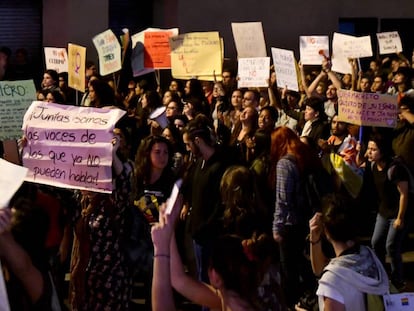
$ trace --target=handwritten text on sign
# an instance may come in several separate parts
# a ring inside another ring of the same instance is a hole
[[[170,55],[171,51],[169,43],[169,38],[174,35],[172,31],[161,31],[157,32],[146,32],[144,35],[145,56],[144,60],[144,64],[145,68],[165,69],[171,67],[171,60]]]
[[[396,31],[392,31],[394,32],[389,32],[377,33],[377,37],[379,46],[380,54],[388,54],[401,52],[403,51],[402,47],[402,43],[398,32]]]
[[[238,88],[247,87],[266,87],[268,86],[270,59],[269,57],[257,57],[253,58],[239,58],[238,63]]]
[[[31,103],[36,97],[36,89],[33,80],[24,80],[20,81],[0,81],[0,140],[13,139],[17,139],[21,137],[21,127],[24,114]]]
[[[26,180],[33,182],[67,188],[80,189],[102,192],[112,192],[112,141],[114,124],[125,112],[118,109],[103,109],[68,106],[38,102],[33,102],[24,118],[23,130],[28,142],[23,152],[23,163],[29,170]]]
[[[398,112],[397,97],[383,94],[357,92],[346,90],[338,90],[338,116],[340,120],[348,123],[366,126],[387,127],[395,127],[397,122]]]
[[[121,47],[119,42],[117,38],[112,31],[109,29],[97,35],[93,38],[93,42],[98,53],[99,57],[99,62],[100,74],[104,76],[120,70],[122,66],[121,61]]]
[[[300,59],[302,64],[307,65],[322,65],[323,55],[328,56],[330,55],[329,50],[329,36],[300,36],[299,40],[300,46]]]
[[[283,87],[287,86],[288,90],[298,91],[298,81],[294,55],[293,51],[277,48],[271,48],[277,80],[277,84],[279,87]]]
[[[214,73],[217,75],[221,75],[222,65],[222,48],[218,32],[200,32],[196,33],[189,33],[171,37],[170,37],[172,77],[187,77],[212,75]]]

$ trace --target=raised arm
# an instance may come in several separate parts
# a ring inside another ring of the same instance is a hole
[[[323,71],[327,73],[328,77],[331,81],[332,83],[337,89],[338,90],[342,88],[342,83],[336,75],[331,69],[331,64],[328,60],[324,59],[322,62],[322,67]]]
[[[313,272],[315,276],[320,277],[326,265],[328,264],[329,260],[324,254],[322,250],[322,245],[321,241],[322,235],[323,230],[321,221],[322,215],[321,213],[316,213],[309,222],[310,234],[309,233],[310,252],[311,264]]]

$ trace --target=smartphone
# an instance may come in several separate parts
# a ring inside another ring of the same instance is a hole
[[[174,184],[171,194],[168,200],[167,199],[167,204],[165,213],[167,214],[171,214],[173,208],[177,199],[181,185],[182,185],[182,179],[178,179]]]

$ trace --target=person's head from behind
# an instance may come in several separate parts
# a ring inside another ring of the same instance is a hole
[[[339,119],[338,115],[334,115],[331,121],[331,131],[332,135],[339,137],[343,137],[347,135],[348,133],[348,124],[345,122],[337,120]]]
[[[253,208],[255,193],[254,177],[252,172],[247,167],[239,165],[235,165],[228,168],[223,175],[220,184],[220,190],[222,201],[226,209],[224,217],[226,218],[226,214],[234,214],[231,210],[238,210],[238,214],[247,212]]]
[[[171,145],[168,139],[162,136],[156,135],[152,135],[143,139],[141,142],[136,155],[135,162],[137,176],[143,177],[144,181],[149,182],[152,173],[156,171],[160,171],[161,172],[169,165],[171,152]]]
[[[238,294],[240,297],[249,301],[251,297],[255,295],[257,289],[258,277],[257,275],[256,264],[248,259],[244,251],[242,240],[240,237],[232,235],[226,235],[220,237],[213,243],[208,272],[210,283],[213,287],[219,289],[223,292],[232,291]]]
[[[214,148],[215,142],[210,122],[208,118],[201,114],[200,113],[197,117],[189,121],[189,122],[183,131],[183,141],[186,147],[186,150],[191,152],[197,157],[205,155],[206,149]]]
[[[357,217],[357,213],[355,209],[355,204],[350,203],[348,198],[339,194],[329,194],[322,199],[322,220],[325,235],[330,242],[332,241],[346,243],[355,241],[358,235],[358,228],[357,223],[355,220]]]

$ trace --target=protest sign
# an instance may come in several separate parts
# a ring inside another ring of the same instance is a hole
[[[339,120],[353,124],[365,126],[386,127],[394,128],[396,126],[398,115],[398,111],[397,96],[393,96],[385,94],[371,93],[358,92],[340,89],[338,91],[338,116]]]
[[[25,178],[28,171],[28,169],[24,167],[17,165],[11,163],[3,159],[0,159],[0,209],[8,206],[10,200],[18,189],[19,189]],[[9,178],[12,176],[14,178]]]
[[[271,48],[272,53],[273,61],[277,79],[277,86],[284,88],[285,86],[290,90],[299,92],[298,83],[298,78],[296,68],[296,64],[294,55],[293,51],[277,48]]]
[[[132,51],[131,58],[131,65],[134,77],[143,75],[148,73],[154,71],[154,67],[145,67],[146,62],[146,58],[149,56],[145,49],[145,34],[149,32],[164,32],[168,33],[168,37],[178,35],[178,28],[163,29],[157,28],[148,28],[144,30],[131,36]],[[170,67],[171,65],[171,59],[170,61]],[[167,56],[170,58],[170,55]]]
[[[332,55],[331,59],[332,65],[332,70],[343,74],[352,73],[352,67],[350,63],[344,47],[345,46],[344,42],[347,40],[351,40],[355,37],[338,33],[334,33],[332,43]]]
[[[98,53],[100,74],[103,76],[119,71],[122,67],[121,54],[121,46],[113,31],[109,29],[95,36],[92,40],[96,49]]]
[[[27,109],[30,105],[32,101],[36,99],[36,89],[33,80],[23,80],[19,81],[0,81],[0,140],[17,139],[22,136],[21,127],[23,121],[23,117]]]
[[[24,117],[23,130],[28,143],[23,152],[23,165],[29,169],[26,180],[33,182],[66,188],[79,189],[108,193],[112,192],[112,142],[114,124],[126,113],[119,109],[104,109],[61,105],[42,102],[33,102]]]
[[[266,57],[267,55],[266,47],[263,30],[262,23],[260,22],[246,22],[242,23],[231,23],[232,30],[238,58]]]
[[[396,31],[392,31],[394,32],[389,32],[377,33],[377,37],[378,41],[379,49],[380,54],[388,54],[401,52],[403,51],[401,39],[398,32]]]
[[[145,68],[164,69],[171,68],[171,59],[170,55],[171,51],[169,43],[169,38],[174,34],[170,31],[161,31],[153,32],[149,31],[144,33],[144,48],[145,46],[144,64]]]
[[[300,50],[300,60],[303,65],[321,65],[325,54],[328,58],[330,54],[329,51],[329,36],[300,36],[299,40]]]
[[[221,77],[222,69],[222,46],[218,32],[198,32],[194,33],[188,33],[170,37],[171,55],[171,60],[172,76],[175,78],[187,78],[196,77],[201,80],[213,80],[214,78],[213,74]]]
[[[267,87],[268,85],[270,62],[270,57],[257,57],[253,58],[238,58],[238,88],[251,87]]]
[[[85,72],[86,52],[86,48],[81,46],[69,43],[68,46],[68,86],[81,92],[85,92]]]
[[[46,69],[52,69],[58,72],[58,73],[63,72],[68,72],[68,55],[66,49],[66,48],[44,47]]]

